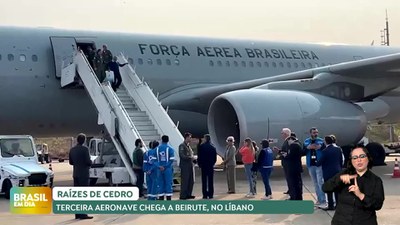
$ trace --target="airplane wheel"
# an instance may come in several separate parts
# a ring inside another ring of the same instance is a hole
[[[373,165],[376,166],[386,165],[385,163],[386,153],[384,147],[379,143],[375,142],[371,142],[365,146],[366,148],[369,152],[373,160]]]
[[[10,194],[12,193],[10,193],[12,186],[11,181],[10,183],[10,179],[9,181],[8,179],[4,181],[3,188],[5,194],[5,198],[8,199],[10,199]]]

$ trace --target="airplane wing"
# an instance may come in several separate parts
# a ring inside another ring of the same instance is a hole
[[[332,97],[354,102],[370,100],[400,86],[400,53],[388,55],[348,62],[284,74],[280,75],[245,81],[226,84],[222,84],[195,86],[191,86],[186,89],[183,88],[178,91],[163,94],[162,99],[162,104],[172,109],[185,110],[189,110],[206,114],[209,108],[204,105],[209,105],[216,96],[231,91],[254,88],[263,89],[282,89],[299,90],[313,92]]]

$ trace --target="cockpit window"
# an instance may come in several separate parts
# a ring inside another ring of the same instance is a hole
[[[12,139],[1,139],[0,142],[0,146],[1,156],[6,158],[9,157],[30,157],[34,156],[34,153],[33,146],[30,138],[14,138]]]

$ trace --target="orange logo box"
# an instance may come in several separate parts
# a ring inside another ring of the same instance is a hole
[[[11,213],[20,214],[50,214],[52,211],[52,192],[51,188],[47,187],[12,187],[10,195],[10,209]]]

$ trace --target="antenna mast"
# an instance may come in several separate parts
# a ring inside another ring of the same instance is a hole
[[[381,45],[384,45],[388,46],[390,45],[389,38],[389,26],[388,17],[387,8],[386,10],[386,26],[384,30],[381,30]]]

